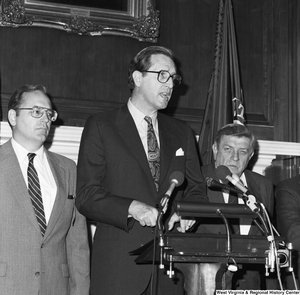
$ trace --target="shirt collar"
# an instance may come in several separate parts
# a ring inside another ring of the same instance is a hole
[[[11,140],[12,146],[15,152],[19,162],[21,163],[24,161],[28,161],[28,156],[29,151],[28,151],[13,138]],[[36,157],[42,161],[43,161],[44,156],[45,152],[44,150],[44,146],[41,146],[36,152],[35,150]]]
[[[128,101],[127,105],[130,113],[132,116],[134,120],[136,125],[139,125],[145,123],[143,122],[147,122],[143,119],[145,118],[145,114],[135,107],[131,101],[131,97]],[[148,115],[147,116],[151,117],[153,126],[157,126],[157,111],[154,111],[154,112]]]
[[[244,186],[247,186],[247,181],[244,173],[243,172],[240,178],[241,181],[243,182]]]

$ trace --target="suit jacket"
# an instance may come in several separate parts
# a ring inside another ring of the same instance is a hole
[[[184,122],[159,113],[158,118],[161,164],[161,173],[158,192],[156,190],[150,170],[146,154],[136,127],[126,105],[118,109],[96,115],[87,120],[82,136],[78,161],[78,182],[76,203],[80,212],[89,218],[98,222],[93,244],[91,294],[116,294],[142,294],[149,281],[151,269],[151,265],[138,265],[134,262],[135,256],[130,256],[129,252],[138,248],[154,238],[151,228],[142,226],[132,218],[128,218],[128,208],[133,200],[137,200],[153,206],[158,204],[170,185],[169,180],[170,174],[175,171],[180,171],[184,173],[186,179],[183,185],[175,189],[169,204],[169,208],[176,201],[188,196],[191,200],[207,201],[205,194],[205,186],[201,174],[196,149],[195,138],[189,126]],[[176,156],[176,151],[182,148],[184,155]]]
[[[277,227],[280,234],[282,235],[286,242],[291,242],[293,247],[298,253],[298,255],[294,255],[295,257],[293,263],[297,263],[298,259],[298,265],[294,264],[299,281],[300,279],[300,260],[299,256],[300,246],[300,175],[296,176],[278,183],[276,187],[275,194],[276,205]]]
[[[245,170],[244,172],[247,182],[248,188],[259,201],[263,203],[267,210],[271,219],[272,219],[274,206],[274,193],[272,181],[267,178],[257,173],[253,172],[249,170]],[[225,226],[221,218],[206,218],[205,220],[201,220],[201,224],[196,232],[207,233],[220,233],[225,234]],[[224,199],[222,191],[209,188],[208,187],[207,194],[210,202],[217,203],[224,203]],[[202,166],[201,168],[204,178],[209,177],[218,180],[215,170],[215,166],[213,162],[212,164]],[[252,222],[250,229],[249,234],[250,235],[262,234],[258,227]]]
[[[277,226],[280,234],[289,242],[293,243],[293,248],[300,252],[300,187],[300,174],[294,177],[283,181],[278,184],[275,191],[276,197]]]
[[[89,295],[89,252],[87,234],[86,219],[77,210],[75,206],[75,198],[76,166],[74,162],[62,156],[45,151],[57,185],[57,194],[51,216],[44,237],[42,237],[31,202],[27,187],[18,162],[10,141],[0,147],[0,273],[0,295]]]

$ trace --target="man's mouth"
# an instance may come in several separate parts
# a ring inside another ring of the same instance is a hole
[[[170,98],[170,94],[168,93],[161,93],[160,96],[167,100],[168,102]]]

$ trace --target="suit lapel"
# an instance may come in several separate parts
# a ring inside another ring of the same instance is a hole
[[[222,191],[218,190],[213,190],[209,188],[208,187],[207,192],[210,202],[217,203],[225,203]],[[219,181],[215,172],[214,164],[211,164],[207,166],[204,166],[201,168],[204,176],[206,177],[210,177],[218,181]]]
[[[12,195],[17,201],[22,209],[24,213],[31,222],[37,231],[40,232],[40,228],[37,221],[28,191],[17,157],[13,149],[11,144],[11,139],[1,147],[1,153],[2,157],[0,160],[0,165],[3,165],[3,167],[6,167],[5,172],[7,176],[7,180],[10,185]]]
[[[172,158],[175,156],[175,150],[173,131],[167,122],[166,123],[164,119],[158,112],[158,118],[159,134],[160,142],[161,164],[160,175],[160,179],[159,183],[161,184],[165,180],[167,173],[168,173]]]
[[[248,188],[251,193],[256,197],[258,201],[261,201],[260,192],[258,184],[256,183],[254,179],[251,175],[246,169],[244,172],[247,183]],[[260,234],[260,230],[255,226],[253,221],[250,223],[248,220],[248,224],[252,224],[251,225],[248,235]]]
[[[50,235],[58,220],[64,208],[65,203],[67,198],[67,194],[64,180],[66,179],[66,172],[65,168],[61,165],[59,161],[46,151],[45,152],[54,178],[57,186],[57,191],[55,200],[50,217],[45,235],[44,239],[45,238]]]
[[[129,112],[129,111],[126,105],[119,110],[116,120],[116,127],[120,136],[123,140],[125,147],[128,151],[139,163],[142,169],[151,183],[150,185],[153,186],[154,190],[156,191],[155,185],[149,167],[149,165],[145,151],[139,135],[133,119]]]
[[[249,190],[257,199],[258,201],[263,202],[263,201],[260,195],[260,189],[254,178],[252,177],[251,173],[249,173],[246,169],[244,172]]]

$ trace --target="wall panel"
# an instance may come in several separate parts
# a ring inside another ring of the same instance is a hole
[[[132,57],[141,49],[152,44],[138,41],[130,38],[113,36],[92,37],[73,35],[57,30],[42,28],[22,28],[16,29],[0,27],[0,82],[2,117],[5,121],[7,102],[11,94],[23,84],[45,84],[60,115],[59,124],[82,126],[90,114],[119,106],[127,102],[130,94],[127,84],[127,68]],[[296,0],[289,0],[289,6],[285,0],[232,0],[233,4],[241,71],[241,77],[244,93],[244,101],[247,122],[259,139],[294,140],[300,131],[290,129],[290,133],[285,132],[285,128],[294,126],[298,115],[295,111],[297,105],[297,62],[299,37],[296,29],[292,30],[299,21],[293,8],[299,9]],[[166,112],[190,123],[195,133],[199,133],[210,79],[213,66],[215,33],[218,8],[218,0],[157,0],[157,8],[160,12],[161,26],[159,39],[157,44],[169,47],[174,51],[180,63],[179,70],[183,77],[183,85],[174,90],[172,99]]]

